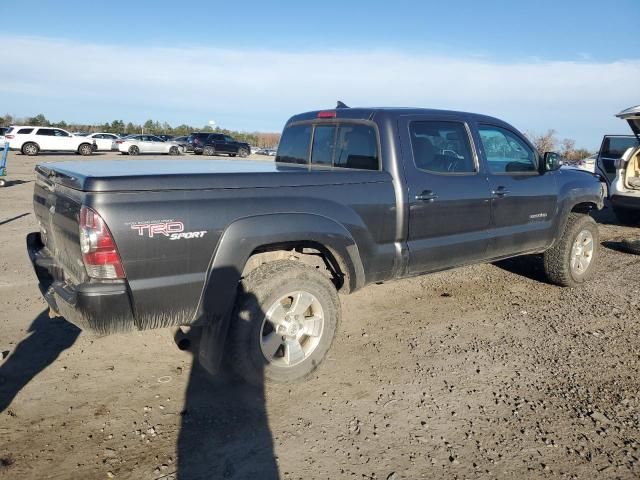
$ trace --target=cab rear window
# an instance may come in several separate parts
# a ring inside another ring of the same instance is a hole
[[[276,162],[299,164],[304,164],[308,163],[310,140],[311,142],[311,135],[312,125],[294,125],[285,129],[281,138],[276,158]]]
[[[313,125],[295,125],[285,129],[280,144],[276,161],[287,163],[307,164],[310,162],[312,166],[373,170],[379,170],[379,160],[376,131],[372,126],[355,123],[325,123]]]

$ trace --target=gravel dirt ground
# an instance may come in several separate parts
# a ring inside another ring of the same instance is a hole
[[[85,334],[61,318],[49,319],[25,251],[24,235],[37,229],[31,206],[34,163],[78,156],[40,156],[9,155],[9,186],[0,190],[0,479],[91,479],[346,478],[387,480],[426,478],[640,478],[640,334],[640,257],[618,251],[619,240],[638,231],[617,225],[609,210],[596,213],[603,245],[595,279],[580,289],[565,289],[545,284],[539,258],[528,257],[487,265],[479,265],[391,283],[375,285],[343,298],[343,319],[336,342],[323,367],[305,384],[249,388],[224,375],[211,381],[193,363],[193,354],[177,349],[171,329],[101,337]],[[117,157],[108,153],[91,159]]]

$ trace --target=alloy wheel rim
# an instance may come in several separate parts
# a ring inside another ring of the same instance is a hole
[[[295,291],[283,295],[268,308],[260,332],[260,345],[263,356],[269,364],[284,368],[291,368],[305,361],[317,349],[324,330],[324,312],[318,299],[311,293],[304,291]]]
[[[586,272],[592,262],[594,249],[594,241],[592,233],[588,230],[581,230],[577,236],[572,247],[571,256],[571,268],[574,273],[581,275]]]

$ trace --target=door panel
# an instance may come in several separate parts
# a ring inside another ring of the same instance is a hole
[[[492,239],[489,245],[489,256],[493,258],[546,248],[554,237],[553,222],[557,214],[557,172],[547,172],[540,174],[538,170],[539,159],[533,147],[517,133],[504,127],[486,124],[478,125],[479,144],[488,168],[488,177],[491,193]]]
[[[399,123],[408,191],[409,217],[408,247],[409,251],[409,275],[438,270],[484,259],[487,251],[489,229],[491,220],[489,191],[487,181],[478,162],[468,128],[461,117],[437,117],[416,115],[403,118]]]

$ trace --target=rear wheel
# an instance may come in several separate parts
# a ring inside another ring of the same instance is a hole
[[[85,143],[80,145],[78,149],[78,153],[84,156],[91,155],[93,152],[93,146],[90,144]]]
[[[39,149],[38,145],[32,142],[28,142],[23,145],[22,149],[22,153],[29,156],[35,156],[39,153]]]
[[[554,246],[544,253],[544,267],[546,275],[552,283],[562,286],[574,287],[583,283],[593,275],[598,254],[599,240],[599,234],[597,224],[590,216],[584,214],[570,213],[564,231]]]
[[[128,150],[129,155],[139,155],[140,151],[138,146],[132,145]]]
[[[169,150],[169,155],[171,155],[175,156],[180,154],[180,151],[178,147],[176,146],[171,146]]]
[[[617,218],[622,224],[627,225],[634,226],[640,224],[640,210],[629,209],[621,207],[613,207],[614,212]]]
[[[210,146],[206,146],[203,150],[203,152],[202,153],[207,156],[211,156],[215,155],[215,151],[214,147]]]
[[[249,155],[249,152],[244,148],[240,148],[238,153],[240,157],[245,158]]]
[[[262,384],[265,380],[278,383],[287,383],[301,381],[312,373],[322,362],[332,344],[340,319],[340,303],[335,287],[329,278],[315,268],[294,261],[277,261],[262,265],[250,273],[243,281],[231,322],[229,336],[229,363],[236,372],[251,383]]]

